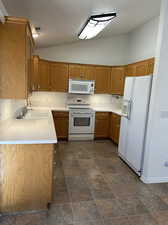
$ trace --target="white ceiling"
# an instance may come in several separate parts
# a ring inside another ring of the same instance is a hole
[[[97,38],[104,37],[108,37],[115,34],[122,34],[127,33],[139,25],[144,23],[154,17],[159,15],[160,7],[161,0],[2,0],[9,14],[13,16],[20,16],[28,18],[34,26],[41,26],[41,34],[36,41],[37,47],[44,47],[56,45],[64,43],[68,43],[78,41],[77,35],[89,16],[94,13],[102,13],[112,11],[117,8],[118,13],[118,17],[104,30],[99,34]]]

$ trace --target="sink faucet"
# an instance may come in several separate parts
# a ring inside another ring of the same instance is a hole
[[[30,99],[27,99],[27,107],[31,107],[32,105]]]

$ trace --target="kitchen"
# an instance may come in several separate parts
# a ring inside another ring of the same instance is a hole
[[[167,198],[168,194],[167,161],[167,104],[164,99],[167,92],[166,77],[167,36],[166,11],[168,7],[167,1],[155,1],[154,5],[150,12],[152,1],[139,3],[128,0],[126,5],[118,4],[114,1],[114,5],[107,2],[108,10],[99,9],[96,14],[87,9],[89,3],[76,2],[76,9],[80,6],[85,11],[80,15],[75,13],[73,4],[57,1],[48,4],[41,0],[41,5],[36,2],[24,3],[17,0],[15,5],[9,0],[0,4],[0,67],[1,80],[0,97],[0,145],[1,177],[0,224],[48,224],[75,224],[166,224],[168,205]],[[91,20],[98,23],[113,21],[95,38],[89,39],[84,31]],[[63,13],[65,4],[70,7],[65,10],[71,19],[66,23],[61,20],[66,15],[54,14],[58,7]],[[130,5],[135,7],[135,12],[130,14]],[[46,9],[47,17],[42,17]],[[57,21],[57,29],[52,29]],[[132,21],[136,14],[138,20]]]

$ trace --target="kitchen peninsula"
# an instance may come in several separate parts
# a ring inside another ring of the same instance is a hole
[[[57,139],[52,116],[50,111],[35,110],[37,111],[30,110],[23,119],[11,119],[1,122],[0,130],[1,134],[0,140],[1,170],[1,198],[0,211],[4,213],[12,212],[27,211],[47,209],[47,205],[52,201],[53,166],[54,148],[54,144],[57,143]]]

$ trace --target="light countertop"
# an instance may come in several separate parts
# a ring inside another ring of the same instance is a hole
[[[32,107],[32,110],[29,110],[24,119],[11,119],[0,122],[0,144],[26,144],[57,143],[57,138],[53,119],[52,115],[52,111],[69,111],[68,107],[64,106],[66,107]],[[121,115],[121,109],[112,107],[90,107],[97,112],[112,112]]]
[[[54,123],[51,111],[47,110],[30,110],[26,115],[24,119],[13,119],[2,121],[0,124],[0,144],[30,144],[53,143],[57,143],[57,138],[55,130]]]
[[[93,107],[93,110],[95,110],[95,112],[111,112],[117,114],[121,116],[121,109],[117,108],[109,107]]]
[[[90,106],[90,108],[91,108],[96,112],[112,112],[121,116],[121,110],[120,108],[110,107],[104,107]],[[67,106],[63,107],[65,106],[59,107],[54,107],[49,106],[45,107],[32,107],[33,110],[44,110],[59,111],[63,111],[68,112],[69,110],[69,108]]]

